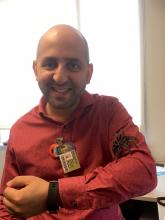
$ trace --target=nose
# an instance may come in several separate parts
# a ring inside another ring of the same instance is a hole
[[[67,80],[68,82],[68,75],[66,69],[61,65],[59,65],[55,70],[53,74],[53,80],[58,84],[64,84]]]

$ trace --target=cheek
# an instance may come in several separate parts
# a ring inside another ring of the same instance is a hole
[[[37,74],[36,79],[38,82],[45,82],[50,80],[51,74],[49,72],[45,71],[41,71]]]
[[[70,77],[70,79],[75,86],[78,87],[82,87],[87,84],[87,79],[85,75],[79,74],[81,75],[77,75]]]
[[[40,88],[43,92],[48,90],[49,88],[49,84],[51,84],[51,77],[50,79],[49,75],[43,74],[45,75],[40,75],[37,80],[38,82],[38,84]]]

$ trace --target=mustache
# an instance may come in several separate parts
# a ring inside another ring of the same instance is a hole
[[[74,86],[72,82],[68,80],[69,81],[63,82],[65,83],[60,84],[55,81],[49,81],[47,84],[48,87],[51,88],[55,89],[62,88],[64,89],[73,88]]]

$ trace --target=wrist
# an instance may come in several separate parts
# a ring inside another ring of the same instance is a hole
[[[49,184],[48,192],[47,203],[47,209],[50,213],[57,212],[60,206],[60,199],[59,192],[58,181],[50,181]]]

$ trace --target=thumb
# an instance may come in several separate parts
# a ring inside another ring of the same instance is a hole
[[[35,177],[31,176],[18,176],[16,177],[11,180],[7,182],[7,186],[9,187],[16,188],[22,188],[29,184],[33,179]]]

